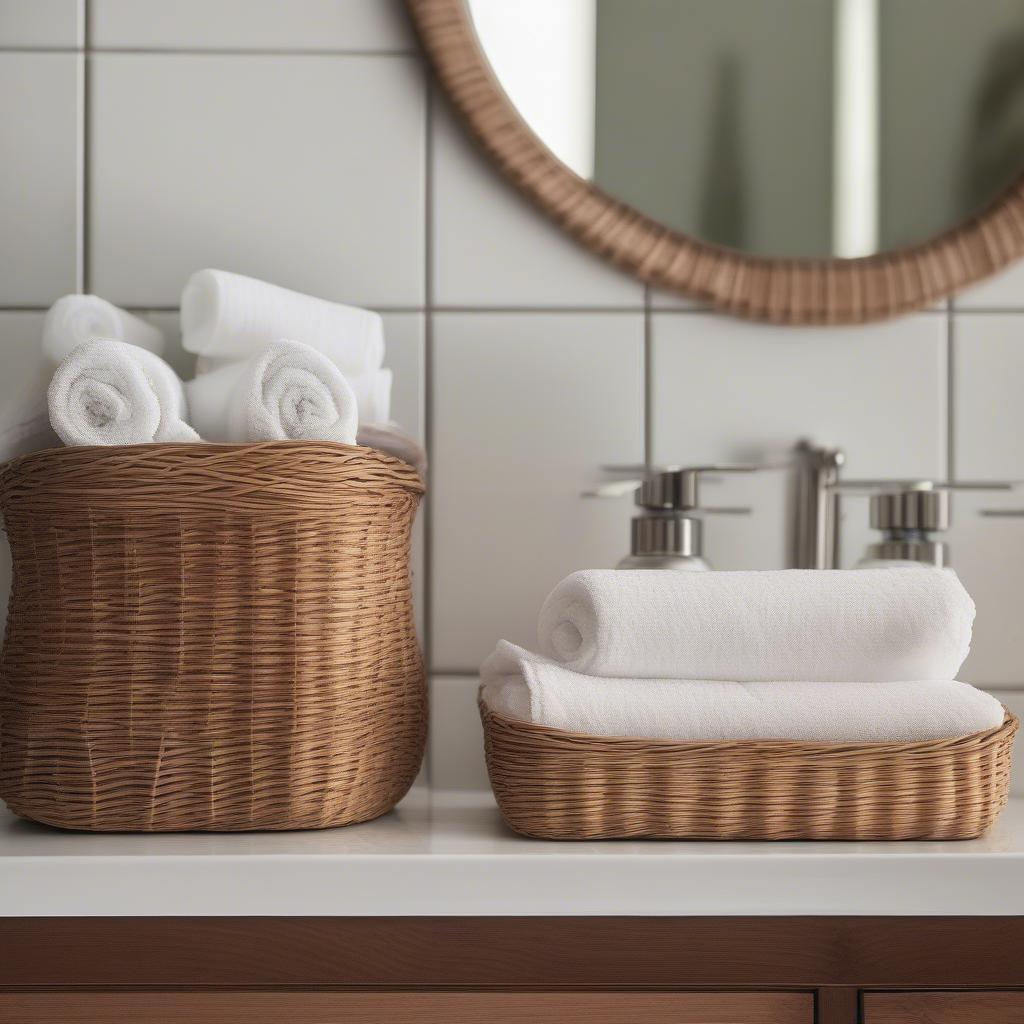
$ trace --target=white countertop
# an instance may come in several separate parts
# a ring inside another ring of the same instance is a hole
[[[371,823],[321,832],[235,834],[100,835],[61,832],[20,820],[0,809],[0,916],[130,916],[747,915],[1024,915],[1024,799],[1012,800],[988,837],[967,843],[879,843],[539,842],[518,837],[504,826],[489,793],[434,792],[417,787],[395,812]]]

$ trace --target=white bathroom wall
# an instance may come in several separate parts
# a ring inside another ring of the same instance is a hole
[[[5,410],[39,391],[42,371],[35,349],[41,313],[61,293],[92,289],[176,332],[178,294],[190,270],[213,264],[385,312],[398,418],[428,441],[434,471],[416,561],[419,611],[434,679],[431,768],[435,783],[481,784],[479,727],[475,717],[475,669],[497,637],[530,642],[534,615],[546,588],[574,567],[614,564],[628,546],[629,499],[601,502],[580,498],[608,462],[693,462],[777,457],[802,436],[844,447],[852,474],[1024,478],[1024,404],[1016,397],[1024,372],[1024,266],[939,308],[890,323],[839,331],[754,326],[713,315],[678,297],[653,293],[583,251],[543,219],[479,157],[433,89],[398,0],[0,0],[0,239],[0,402]],[[1024,495],[957,496],[952,558],[979,602],[978,639],[966,675],[1024,707],[1024,663],[1016,641],[1024,579],[1024,519],[982,517],[983,508],[1024,506]],[[708,503],[753,506],[753,516],[708,520],[708,552],[719,568],[782,565],[785,555],[784,481],[778,472],[709,484]],[[844,525],[844,558],[854,561],[868,538],[865,502],[850,501]],[[185,373],[191,362],[178,348],[173,361]]]

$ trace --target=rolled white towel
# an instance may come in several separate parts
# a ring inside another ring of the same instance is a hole
[[[603,676],[768,681],[953,680],[969,651],[975,605],[952,570],[918,569],[801,570],[685,573],[671,571],[591,570],[574,573],[557,585],[543,605],[538,622],[539,650],[574,671]]]
[[[393,378],[392,372],[388,367],[358,376],[346,376],[347,381],[351,387],[356,397],[360,424],[366,423],[378,425],[387,424],[390,419],[391,394]],[[237,360],[214,357],[201,356],[196,359],[196,375],[210,373],[237,362]]]
[[[47,392],[50,423],[65,445],[124,445],[157,442],[195,442],[200,437],[186,421],[187,407],[183,385],[171,367],[150,351],[113,339],[96,339],[78,346],[66,357],[55,372]]]
[[[427,464],[427,456],[423,447],[413,438],[404,433],[394,424],[368,424],[360,423],[357,436],[357,444],[375,448],[404,461],[413,467],[422,479],[426,480]]]
[[[218,369],[198,376],[186,385],[192,421],[205,439],[212,441],[231,442],[270,440],[330,440],[355,445],[358,418],[356,398],[345,378],[330,359],[305,344],[291,341],[277,341],[251,360],[223,365]]]
[[[1005,715],[997,699],[965,683],[954,681],[877,682],[777,681],[751,682],[597,677],[582,675],[503,641],[482,667],[482,697],[489,707],[507,717],[572,732],[596,735],[684,741],[779,740],[832,743],[915,742],[966,735],[999,727]]]
[[[49,309],[44,319],[42,331],[42,345],[44,353],[55,366],[65,359],[77,346],[96,338],[106,338],[125,342],[161,356],[165,347],[165,337],[157,328],[130,313],[95,295],[71,294],[58,299]]]
[[[315,298],[251,278],[223,271],[207,269],[194,273],[185,286],[181,300],[181,320],[184,349],[202,356],[235,359],[246,359],[258,355],[265,346],[283,338],[298,338],[332,360],[345,377],[356,377],[379,369],[382,364],[384,347],[382,318],[374,312]]]

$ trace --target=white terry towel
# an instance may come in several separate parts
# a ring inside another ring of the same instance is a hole
[[[78,346],[63,361],[55,373],[46,392],[51,426],[66,445],[124,445],[157,442],[193,442],[201,439],[187,422],[187,407],[183,385],[171,367],[156,355],[144,349],[114,339],[96,339]]]
[[[207,441],[236,442],[271,440],[328,440],[355,445],[358,418],[356,398],[344,376],[329,359],[307,345],[292,341],[279,341],[270,345],[258,356],[241,362],[227,364],[214,371],[200,375],[186,385],[192,421]]]
[[[1004,719],[1003,707],[992,696],[958,681],[868,683],[864,682],[780,681],[748,682],[593,677],[581,675],[503,641],[481,668],[482,692],[485,703],[503,716],[568,731],[596,735],[685,741],[784,740],[831,743],[912,742],[966,735],[998,727]]]
[[[71,294],[58,299],[49,309],[44,319],[42,331],[42,345],[44,353],[54,365],[59,364],[78,346],[95,338],[106,338],[125,342],[161,356],[165,347],[164,335],[157,328],[98,296]]]
[[[413,467],[422,479],[426,480],[427,464],[427,455],[422,446],[413,438],[405,434],[394,424],[360,424],[357,436],[357,444],[378,449],[406,462]]]
[[[194,273],[184,288],[181,300],[181,320],[184,349],[202,356],[237,360],[250,358],[260,353],[265,346],[283,338],[297,338],[328,357],[346,377],[356,377],[379,369],[382,364],[384,348],[383,322],[378,313],[330,302],[226,271],[206,269]]]
[[[366,423],[384,426],[390,421],[391,395],[393,379],[392,371],[387,367],[357,376],[346,376],[347,381],[351,387],[356,397],[360,424]],[[201,356],[196,360],[196,374],[200,375],[213,372],[238,360]]]
[[[640,570],[591,570],[574,573],[557,585],[542,606],[538,627],[540,653],[576,671],[601,676],[749,681],[768,680],[860,681],[952,680],[968,654],[975,609],[972,601],[953,571],[924,568],[842,569],[687,573]]]

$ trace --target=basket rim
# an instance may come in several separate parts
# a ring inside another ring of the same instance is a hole
[[[423,479],[411,464],[380,449],[365,445],[351,445],[329,440],[306,440],[280,440],[249,442],[153,442],[128,445],[85,445],[53,446],[16,456],[0,464],[0,479],[30,463],[69,457],[73,452],[75,458],[91,455],[113,459],[170,451],[183,454],[212,455],[215,450],[226,455],[271,450],[277,448],[285,450],[306,449],[322,449],[356,453],[371,461],[378,461],[397,469],[407,470],[423,484]]]
[[[492,723],[524,734],[538,740],[559,740],[576,745],[591,744],[617,746],[621,751],[629,748],[649,750],[653,748],[693,753],[706,751],[725,752],[741,748],[748,753],[753,747],[765,753],[809,753],[862,755],[871,753],[886,754],[902,754],[916,752],[930,752],[968,744],[981,746],[1011,738],[1020,728],[1020,720],[1003,704],[1004,720],[1000,725],[988,730],[931,740],[900,742],[860,742],[830,743],[796,740],[755,740],[683,741],[667,739],[596,735],[559,729],[508,717],[490,708],[479,692],[478,705],[485,728]]]

